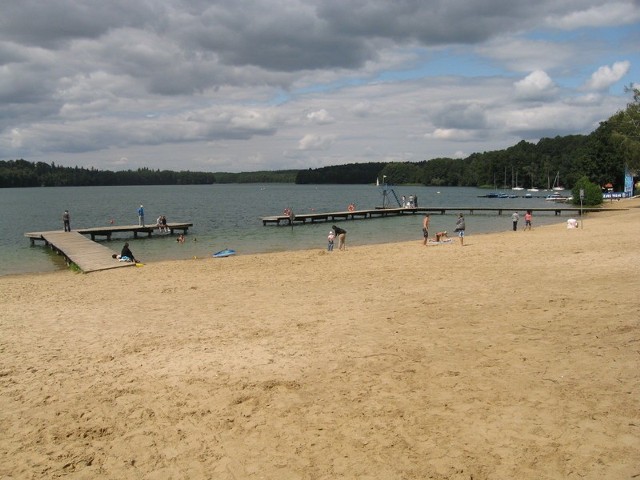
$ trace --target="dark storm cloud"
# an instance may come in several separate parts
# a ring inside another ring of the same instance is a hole
[[[541,16],[571,8],[571,2],[539,2],[495,0],[478,3],[459,0],[406,0],[300,1],[229,0],[209,2],[194,0],[139,1],[121,0],[92,0],[79,2],[75,0],[24,0],[17,2],[4,2],[0,19],[0,41],[55,50],[62,56],[72,53],[66,46],[72,41],[108,40],[95,50],[90,43],[81,46],[99,57],[88,60],[85,69],[102,67],[113,72],[122,67],[123,72],[134,77],[150,78],[148,85],[156,92],[170,95],[222,84],[248,80],[229,70],[237,67],[252,66],[257,68],[255,82],[284,82],[282,77],[261,76],[259,72],[291,72],[327,69],[355,69],[376,58],[381,48],[397,44],[439,45],[443,43],[460,44],[476,43],[540,20]],[[165,79],[168,71],[175,87],[169,88]]]
[[[0,39],[31,46],[38,46],[44,48],[58,48],[62,42],[78,39],[95,39],[112,29],[127,27],[140,27],[162,14],[161,2],[153,2],[122,0],[22,0],[16,1],[4,0],[0,10]]]
[[[218,55],[222,63],[229,65],[254,65],[266,70],[287,71],[308,70],[328,68],[352,68],[361,66],[363,62],[375,56],[374,44],[368,45],[364,38],[353,35],[345,35],[334,29],[330,23],[317,17],[315,7],[291,2],[288,8],[274,8],[278,3],[241,1],[225,4],[219,3],[194,20],[193,29],[188,35],[188,41],[196,44],[198,48],[213,52]]]
[[[357,36],[365,38],[385,38],[399,43],[416,41],[426,46],[447,43],[459,44],[476,43],[509,31],[516,31],[532,23],[539,23],[540,19],[551,13],[571,10],[570,2],[552,2],[544,1],[534,2],[499,0],[472,2],[465,0],[399,0],[390,2],[386,0],[355,0],[347,2],[336,0],[329,0],[318,4],[318,17],[332,26],[332,30],[346,36]]]

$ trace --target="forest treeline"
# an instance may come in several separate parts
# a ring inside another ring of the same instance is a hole
[[[598,186],[613,183],[615,190],[620,190],[624,182],[625,166],[634,171],[640,171],[640,91],[630,86],[626,90],[633,94],[633,102],[604,122],[590,135],[573,135],[542,139],[536,143],[522,141],[508,149],[472,154],[465,158],[438,158],[416,162],[379,162],[347,164],[311,169],[226,173],[156,170],[146,168],[114,172],[91,168],[67,167],[41,162],[34,163],[22,159],[0,161],[0,187],[158,185],[189,185],[223,183],[272,183],[325,184],[367,184],[385,181],[392,184],[417,184],[430,186],[521,187],[551,187],[556,179],[566,188],[572,188],[577,182],[585,177]]]
[[[41,162],[29,162],[21,158],[20,160],[0,161],[0,188],[14,187],[65,186],[115,186],[138,185],[192,185],[222,183],[294,183],[298,170],[229,173],[223,173],[158,170],[143,168],[135,170],[117,171],[112,171],[74,167],[67,167]]]

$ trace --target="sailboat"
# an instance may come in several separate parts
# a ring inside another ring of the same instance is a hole
[[[515,186],[512,187],[512,190],[515,191],[519,191],[524,190],[524,187],[518,186],[518,173],[516,170],[515,177]]]
[[[531,187],[527,189],[527,191],[532,192],[538,192],[539,190],[535,185],[534,180],[534,176],[532,172],[531,175]]]
[[[560,185],[559,182],[559,171],[558,171],[554,179],[552,190],[557,191],[562,191],[566,189]]]

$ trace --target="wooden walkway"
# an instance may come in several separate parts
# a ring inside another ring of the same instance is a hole
[[[382,218],[421,213],[439,214],[443,215],[449,212],[467,212],[471,214],[478,212],[496,213],[501,216],[505,211],[510,213],[516,211],[548,212],[560,215],[565,212],[570,212],[580,216],[581,211],[585,213],[609,210],[615,210],[611,208],[591,207],[568,206],[564,203],[551,207],[529,207],[525,206],[517,207],[512,206],[506,207],[427,207],[405,208],[379,208],[362,210],[304,214],[296,214],[293,219],[286,215],[280,215],[261,217],[263,227],[270,224],[280,226],[281,224],[285,225],[327,222],[362,219]],[[626,210],[626,208],[614,209],[617,210]]]
[[[130,267],[136,264],[128,262],[121,262],[111,257],[116,252],[87,238],[77,231],[68,232],[60,231],[48,231],[50,232],[29,233],[24,235],[32,239],[36,239],[43,240],[46,245],[65,257],[67,264],[74,264],[85,273],[116,268]]]
[[[145,233],[150,237],[154,231],[159,230],[156,224],[143,226],[134,225],[81,228],[71,232],[53,231],[24,233],[24,236],[30,239],[32,246],[37,241],[41,241],[61,255],[65,257],[67,264],[75,264],[85,273],[102,270],[132,266],[135,264],[128,262],[120,262],[112,257],[113,253],[118,253],[94,241],[97,236],[105,237],[111,241],[113,233],[132,232],[135,238],[141,233]],[[176,230],[186,233],[189,227],[193,226],[193,223],[182,222],[180,223],[167,223],[167,227],[172,235]],[[91,241],[87,238],[83,235],[90,235]]]
[[[74,230],[82,234],[90,235],[93,241],[98,236],[106,237],[107,240],[111,240],[112,234],[126,232],[133,232],[134,238],[138,238],[138,234],[143,233],[150,237],[154,231],[159,230],[157,224],[143,226],[135,225],[111,226],[84,228]],[[176,230],[181,231],[186,235],[188,228],[194,225],[191,223],[182,222],[180,223],[167,223],[167,227],[172,235]]]

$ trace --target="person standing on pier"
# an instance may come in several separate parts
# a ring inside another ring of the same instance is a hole
[[[71,231],[70,224],[70,215],[68,210],[65,210],[62,217],[63,221],[64,230],[65,232],[69,232]]]
[[[141,204],[138,210],[139,226],[145,226],[144,217],[144,209],[142,204]]]

